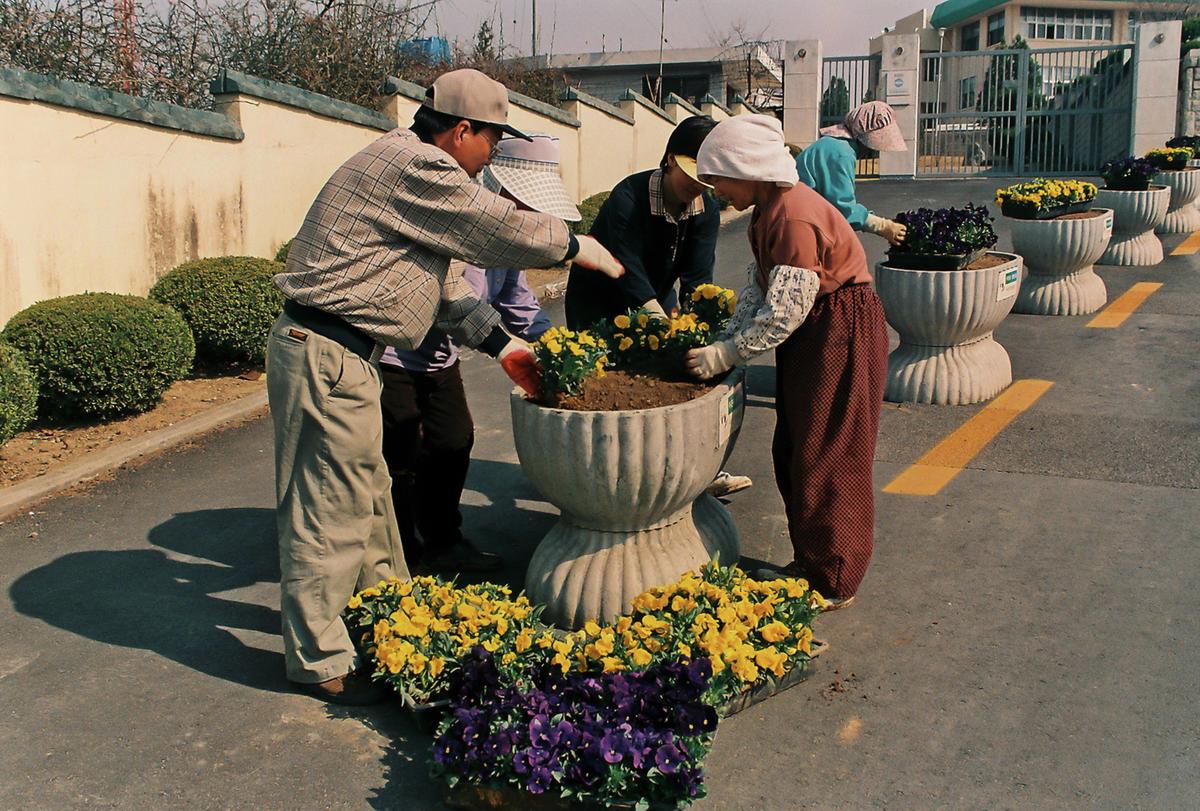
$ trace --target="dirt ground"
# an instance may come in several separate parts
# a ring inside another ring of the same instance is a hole
[[[72,426],[37,426],[19,434],[0,447],[0,488],[11,486],[47,473],[95,452],[102,451],[117,443],[146,434],[262,389],[266,379],[260,376],[255,381],[231,375],[190,379],[177,382],[167,390],[160,405],[146,413],[110,422]]]

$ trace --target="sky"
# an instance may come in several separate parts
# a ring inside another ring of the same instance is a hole
[[[867,39],[922,6],[932,8],[937,1],[905,0],[665,0],[665,36],[667,48],[705,47],[718,44],[740,27],[748,40],[804,39],[817,38],[823,40],[825,55],[854,55],[867,53]],[[662,0],[537,0],[539,52],[566,53],[607,50],[641,50],[658,49]],[[498,33],[503,24],[503,37],[511,55],[530,53],[531,8],[535,0],[438,0],[428,33],[470,42],[483,19],[492,19]]]

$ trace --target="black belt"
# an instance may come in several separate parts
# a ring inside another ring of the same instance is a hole
[[[369,362],[376,350],[377,342],[366,333],[337,315],[290,300],[286,300],[283,309],[286,314],[299,324],[313,332],[340,344]]]

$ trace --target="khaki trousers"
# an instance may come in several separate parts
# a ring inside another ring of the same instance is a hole
[[[281,574],[281,613],[287,677],[295,682],[316,683],[347,674],[358,666],[357,654],[340,614],[355,591],[393,575],[409,578],[390,494],[391,482],[382,453],[381,380],[379,368],[333,340],[314,333],[283,313],[272,328],[267,347],[267,389],[274,430],[278,537]]]

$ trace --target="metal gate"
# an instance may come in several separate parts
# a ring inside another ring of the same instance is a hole
[[[1119,44],[1045,49],[1018,48],[922,55],[919,94],[917,175],[924,176],[1095,174],[1106,161],[1129,154],[1133,97],[1133,44]]]
[[[849,110],[865,102],[875,99],[880,77],[881,56],[876,54],[868,56],[852,56],[824,57],[822,65],[821,88],[822,92],[819,109],[821,128],[841,122]],[[859,158],[857,165],[857,176],[874,176],[878,174],[878,160],[877,153]]]

